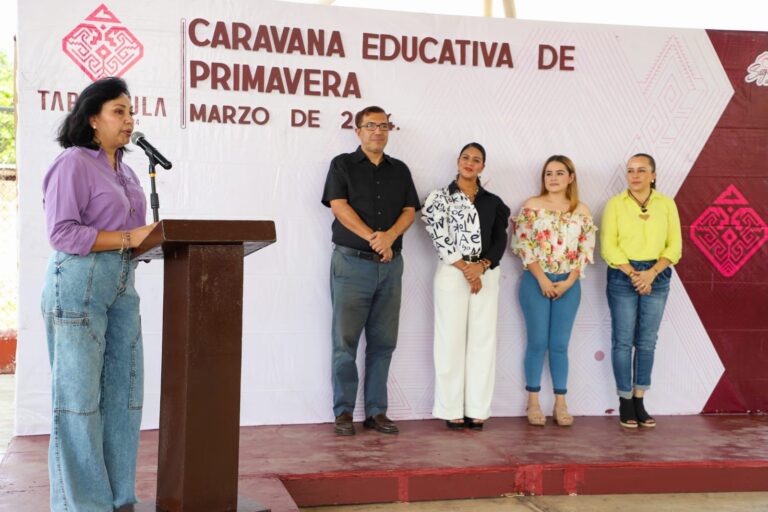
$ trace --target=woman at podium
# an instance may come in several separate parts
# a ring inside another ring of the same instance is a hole
[[[124,146],[129,142],[134,126],[127,84],[119,78],[107,78],[96,81],[84,89],[59,129],[57,141],[64,149],[48,169],[43,182],[44,206],[48,238],[53,250],[46,272],[42,303],[52,375],[52,400],[53,412],[49,451],[49,466],[51,510],[111,510],[135,502],[135,472],[143,398],[143,358],[138,296],[134,286],[135,263],[131,261],[131,250],[139,245],[154,226],[145,223],[146,201],[137,176],[123,161]]]

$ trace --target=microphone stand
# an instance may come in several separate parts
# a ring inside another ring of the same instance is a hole
[[[151,188],[150,201],[153,214],[153,222],[159,222],[159,197],[156,190],[156,184],[155,180],[156,172],[155,168],[158,163],[152,154],[146,153],[149,159],[149,172]]]

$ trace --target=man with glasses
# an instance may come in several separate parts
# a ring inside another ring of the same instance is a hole
[[[387,382],[390,363],[397,340],[403,266],[401,251],[403,234],[410,226],[420,205],[409,169],[404,163],[385,154],[390,126],[387,114],[380,107],[370,106],[355,115],[356,133],[361,143],[355,152],[339,155],[331,161],[321,203],[331,208],[335,218],[332,227],[332,240],[335,245],[331,260],[332,332],[332,378],[334,398],[335,434],[347,436],[354,435],[353,414],[358,388],[356,357],[359,339],[364,327],[366,336],[366,350],[364,388],[365,416],[364,427],[390,434],[399,433],[398,427],[387,416]]]

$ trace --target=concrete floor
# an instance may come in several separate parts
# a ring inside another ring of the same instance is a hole
[[[301,508],[306,512],[499,512],[670,512],[768,512],[768,493],[710,493],[704,494],[613,495],[593,496],[558,496],[538,497],[520,496],[492,499],[388,504],[333,507]]]
[[[768,512],[768,493],[705,493],[701,494],[613,495],[591,496],[513,496],[493,499],[463,500],[346,506],[338,507],[332,506],[300,509],[304,511],[325,512],[529,512],[725,512]],[[14,385],[14,375],[0,375],[0,461],[4,455],[13,432],[13,424],[15,416]]]
[[[0,462],[6,452],[9,442],[13,434],[14,423],[15,419],[15,389],[14,391],[15,380],[14,375],[0,374]]]

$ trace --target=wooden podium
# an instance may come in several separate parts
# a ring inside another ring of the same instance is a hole
[[[238,481],[243,282],[243,258],[277,240],[273,221],[163,220],[132,254],[136,260],[164,259],[163,337],[157,491],[157,503],[137,505],[134,510],[172,512],[252,512],[269,510],[245,497],[238,497]]]

